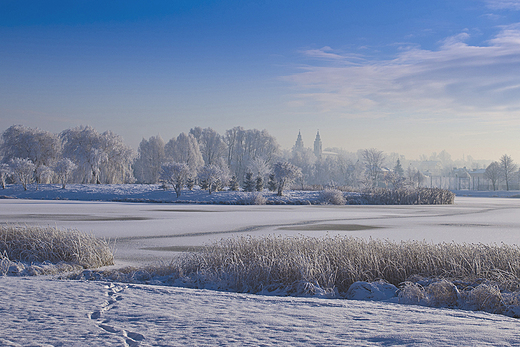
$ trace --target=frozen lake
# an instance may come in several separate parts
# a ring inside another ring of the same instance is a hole
[[[71,201],[58,201],[5,199],[0,201],[0,223],[25,223],[29,225],[49,225],[67,228],[73,228],[92,233],[97,236],[116,240],[116,262],[120,265],[131,263],[145,263],[159,260],[168,261],[180,251],[196,247],[219,239],[240,235],[300,235],[315,236],[340,234],[366,238],[376,238],[394,240],[424,240],[434,242],[499,243],[520,244],[520,199],[457,197],[454,205],[416,206],[345,206],[315,205],[311,206],[289,205],[284,206],[198,205]]]

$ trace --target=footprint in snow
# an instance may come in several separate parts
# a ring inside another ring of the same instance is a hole
[[[119,301],[123,300],[123,296],[118,294],[128,287],[124,286],[118,286],[111,283],[105,287],[109,290],[104,294],[110,298],[102,304],[100,309],[92,312],[87,315],[89,319],[98,320],[97,325],[102,329],[107,332],[114,334],[122,334],[127,346],[132,347],[139,346],[139,342],[145,339],[144,335],[134,332],[127,331],[122,329],[121,330],[107,324],[111,321],[106,319],[101,321],[102,314],[111,309],[118,308],[115,304]]]

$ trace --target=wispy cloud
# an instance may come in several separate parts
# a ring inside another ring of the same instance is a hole
[[[498,35],[482,45],[469,45],[465,43],[471,35],[466,32],[447,38],[441,42],[437,51],[414,48],[401,52],[392,60],[365,60],[359,59],[353,65],[351,56],[337,54],[329,47],[320,54],[315,51],[305,51],[306,55],[316,58],[318,66],[304,66],[301,72],[286,77],[297,89],[295,107],[306,107],[309,111],[331,113],[344,117],[382,117],[405,114],[447,120],[453,117],[472,119],[477,118],[484,119],[491,117],[506,119],[517,119],[520,109],[520,24],[503,27]],[[326,54],[332,54],[333,59]]]
[[[518,0],[484,0],[488,7],[492,8],[493,9],[505,9],[516,10],[520,10],[520,1]]]

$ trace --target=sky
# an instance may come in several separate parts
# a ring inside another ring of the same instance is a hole
[[[221,134],[233,127],[267,129],[284,148],[291,149],[300,130],[306,147],[311,147],[318,129],[325,147],[337,147],[349,151],[373,147],[388,153],[396,152],[410,159],[445,150],[455,159],[470,155],[476,159],[496,160],[507,153],[520,162],[520,0],[440,0],[428,2],[412,0],[318,1],[303,0],[141,1],[51,1],[0,0],[0,132],[16,123],[57,133],[81,125],[89,125],[101,132],[110,130],[122,136],[135,150],[142,139],[159,134],[166,141],[196,126],[213,128]]]

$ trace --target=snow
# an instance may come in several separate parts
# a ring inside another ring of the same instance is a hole
[[[61,185],[38,185],[38,190],[32,183],[25,192],[21,185],[7,185],[6,189],[0,190],[0,197],[7,198],[55,200],[105,201],[147,202],[164,203],[233,204],[249,204],[254,193],[226,191],[209,194],[207,190],[195,189],[191,191],[184,189],[181,196],[177,198],[174,189],[166,190],[162,189],[160,185],[154,184],[104,184],[100,185],[92,184],[67,184],[65,189],[61,189]],[[308,204],[312,202],[317,203],[320,197],[319,191],[284,191],[284,196],[279,197],[273,192],[264,191],[263,195],[274,201],[282,203],[289,201]]]
[[[30,277],[16,277],[0,276],[0,345],[13,346],[96,346],[265,345],[335,346],[340,345],[437,345],[450,346],[473,345],[506,346],[520,344],[520,321],[509,317],[478,312],[397,304],[391,287],[370,283],[359,283],[351,290],[351,298],[371,301],[266,296],[137,284],[108,283],[97,281],[62,281],[50,276]],[[0,194],[26,199],[0,199],[0,222],[19,223],[75,228],[102,237],[117,239],[115,245],[116,266],[167,262],[181,250],[235,235],[347,235],[395,240],[418,240],[520,244],[520,199],[457,197],[454,205],[420,206],[301,206],[295,205],[271,206],[156,204],[120,202],[100,202],[94,200],[124,200],[128,197],[143,201],[176,196],[173,191],[164,192],[152,186],[127,185],[99,186],[67,185],[66,194],[57,186],[44,185],[36,192],[31,186],[27,192],[17,186],[10,186]],[[204,193],[209,199],[208,192],[194,192],[193,196]]]
[[[41,278],[25,278],[1,277],[0,282],[0,310],[2,325],[0,332],[0,345],[5,346],[243,346],[336,346],[345,345],[368,346],[411,346],[422,345],[465,346],[469,345],[490,346],[520,345],[520,321],[508,317],[478,312],[431,308],[383,302],[264,296],[144,285],[122,285],[98,282],[62,281]]]

